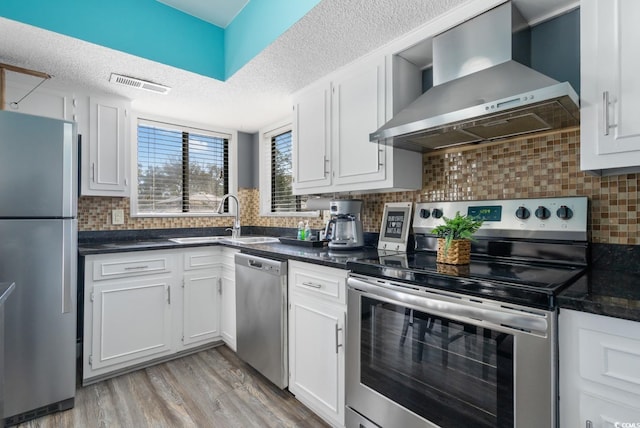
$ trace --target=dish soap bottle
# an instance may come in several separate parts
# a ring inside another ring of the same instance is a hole
[[[305,238],[305,233],[304,224],[301,220],[298,224],[297,237],[298,240],[304,240]]]
[[[304,240],[308,240],[307,241],[311,240],[311,230],[308,221],[309,220],[305,221],[304,236]]]

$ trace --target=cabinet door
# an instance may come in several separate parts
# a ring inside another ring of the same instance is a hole
[[[221,288],[220,313],[220,330],[223,341],[234,351],[237,349],[236,334],[236,298],[235,275],[235,264],[234,255],[240,250],[229,248],[222,248],[222,273],[221,278],[222,284]]]
[[[640,166],[640,123],[637,119],[640,114],[640,86],[637,82],[640,71],[640,57],[638,53],[637,42],[640,37],[640,27],[636,24],[640,18],[640,2],[633,0],[613,0],[609,1],[583,0],[581,6],[581,169],[602,169]]]
[[[92,351],[89,359],[92,370],[111,366],[116,369],[158,357],[171,351],[170,283],[167,277],[134,280],[95,285],[91,294],[92,314]]]
[[[298,96],[294,103],[293,142],[293,170],[294,178],[293,189],[294,193],[306,193],[309,189],[330,186],[331,182],[330,135],[330,88],[328,84],[318,88],[314,88]]]
[[[580,410],[581,420],[577,426],[581,427],[600,428],[629,427],[633,427],[640,426],[640,405],[636,407],[631,407],[609,399],[608,397],[603,397],[586,393],[581,393],[580,398]],[[591,425],[587,424],[591,421]]]
[[[333,165],[332,169],[334,185],[339,189],[339,185],[385,180],[385,166],[386,146],[369,141],[369,134],[375,131],[385,122],[385,63],[383,58],[376,63],[361,68],[339,80],[335,81],[333,88],[333,143],[332,147]]]
[[[289,331],[290,343],[290,376],[289,389],[296,397],[321,415],[340,426],[344,426],[345,387],[344,382],[344,339],[345,311],[341,306],[332,305],[306,296],[295,294],[290,309]]]
[[[86,158],[82,168],[82,194],[87,195],[110,196],[128,196],[128,189],[126,163],[126,140],[127,132],[126,113],[127,105],[123,102],[109,100],[95,97],[91,97],[89,102],[90,114],[90,127],[88,143],[83,140],[82,151],[87,151]]]
[[[219,320],[219,306],[221,287],[220,279],[218,273],[214,270],[202,270],[184,274],[184,297],[183,316],[183,345],[203,344],[220,337]]]
[[[640,421],[640,359],[640,323],[621,319],[569,310],[561,309],[558,320],[559,334],[559,377],[560,399],[560,427],[586,427],[589,420],[594,428],[613,427]]]
[[[221,324],[220,328],[222,337],[225,342],[231,349],[236,350],[236,299],[235,276],[235,271],[232,269],[223,268],[222,277],[220,310]]]

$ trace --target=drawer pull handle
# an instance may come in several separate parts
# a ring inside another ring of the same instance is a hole
[[[305,286],[319,289],[323,287],[321,286],[323,285],[315,283],[311,282],[303,282],[302,284]]]
[[[136,270],[147,269],[150,267],[147,265],[143,265],[141,266],[137,266],[125,267],[125,270]]]

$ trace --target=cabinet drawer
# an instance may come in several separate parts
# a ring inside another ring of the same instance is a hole
[[[185,252],[183,255],[184,269],[185,271],[199,269],[214,268],[220,265],[220,252],[219,248],[212,249],[210,248],[205,249]]]
[[[615,334],[611,331],[599,331],[581,327],[579,331],[580,373],[582,378],[621,390],[640,395],[640,339]],[[629,333],[638,330],[640,324],[629,321],[619,320],[622,328],[627,327],[622,330],[617,330],[618,333]]]
[[[170,272],[175,269],[173,259],[169,254],[163,253],[146,254],[141,256],[128,253],[118,254],[117,257],[107,257],[103,256],[93,261],[93,275],[92,277],[94,281],[105,280],[127,276],[148,275],[166,273]]]
[[[339,269],[332,268],[305,263],[289,261],[289,280],[293,290],[311,294],[339,303],[346,304],[346,284],[347,272]]]

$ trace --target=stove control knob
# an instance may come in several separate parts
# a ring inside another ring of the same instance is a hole
[[[420,212],[420,218],[428,219],[429,218],[431,214],[429,210],[427,209],[421,209]]]
[[[545,207],[543,206],[539,206],[535,212],[535,216],[539,219],[540,219],[544,220],[549,218],[551,214],[549,210]]]
[[[443,211],[441,209],[435,208],[432,211],[431,215],[436,219],[440,219],[443,215]]]
[[[530,214],[530,212],[526,207],[522,206],[520,206],[516,211],[516,213],[515,214],[518,219],[525,219],[529,218]]]
[[[558,208],[558,209],[556,213],[559,218],[564,220],[568,220],[572,218],[573,214],[572,210],[568,207],[564,205],[563,205]]]

